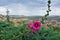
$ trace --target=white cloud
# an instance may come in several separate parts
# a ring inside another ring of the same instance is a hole
[[[20,4],[9,4],[11,5],[1,6],[0,7],[0,14],[6,15],[6,10],[9,9],[10,13],[10,15],[24,15],[28,16],[39,15],[45,15],[46,13],[47,7],[35,7],[35,8],[24,5]],[[60,8],[54,7],[52,5],[51,10],[52,10],[50,14],[51,15],[60,15]]]
[[[27,14],[31,12],[26,9],[28,8],[21,4],[10,4],[12,5],[4,6],[9,9],[9,7],[12,11],[13,12],[9,14],[11,15],[29,15]]]
[[[60,8],[56,7],[51,7],[51,11],[52,10],[50,14],[51,15],[60,15]]]
[[[26,6],[21,4],[11,4],[13,5],[9,5],[5,7],[12,9],[12,13],[10,14],[19,15],[24,15],[28,16],[39,15],[44,15],[46,11],[46,7],[34,7],[36,8]]]
[[[2,7],[0,7],[0,14],[2,14],[6,15],[6,14],[5,11],[6,13],[6,8]]]
[[[0,14],[5,15],[6,15],[7,8],[3,7],[0,7]],[[10,13],[12,12],[11,9],[7,9],[11,12]]]

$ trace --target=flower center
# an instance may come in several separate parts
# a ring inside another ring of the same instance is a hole
[[[38,27],[38,24],[35,24],[35,27]]]

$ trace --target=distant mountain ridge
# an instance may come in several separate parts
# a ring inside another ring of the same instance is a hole
[[[18,15],[9,15],[9,17],[16,18],[42,18],[44,16],[30,16]],[[46,18],[60,18],[60,16],[49,16]],[[1,15],[0,13],[0,16],[7,16],[5,15]]]
[[[42,18],[44,16],[28,16],[16,15],[10,15],[10,17],[22,18]],[[46,18],[55,18],[59,19],[60,17],[60,16],[49,16]]]

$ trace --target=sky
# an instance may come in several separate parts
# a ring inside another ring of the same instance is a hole
[[[47,1],[49,0],[0,0],[0,14],[6,15],[7,8],[9,11],[9,15],[18,15],[31,16],[44,16],[46,14],[47,8]],[[60,16],[60,7],[59,3],[60,5],[60,0],[51,0],[51,12],[49,13],[51,17],[52,16],[56,15]]]

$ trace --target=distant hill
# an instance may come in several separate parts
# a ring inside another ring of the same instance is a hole
[[[16,19],[21,18],[35,18],[33,19],[38,18],[42,18],[44,16],[30,16],[18,15],[9,15],[10,18],[18,18]],[[60,19],[60,16],[49,16],[46,18],[55,19]],[[1,15],[0,13],[0,16],[2,16],[4,15]],[[4,17],[5,16],[6,16],[5,14]]]
[[[59,19],[60,19],[60,16],[49,16],[48,18]]]
[[[10,15],[10,17],[17,18],[42,18],[44,16],[30,16],[18,15]],[[46,18],[58,18],[56,19],[60,18],[60,16],[49,16]]]

